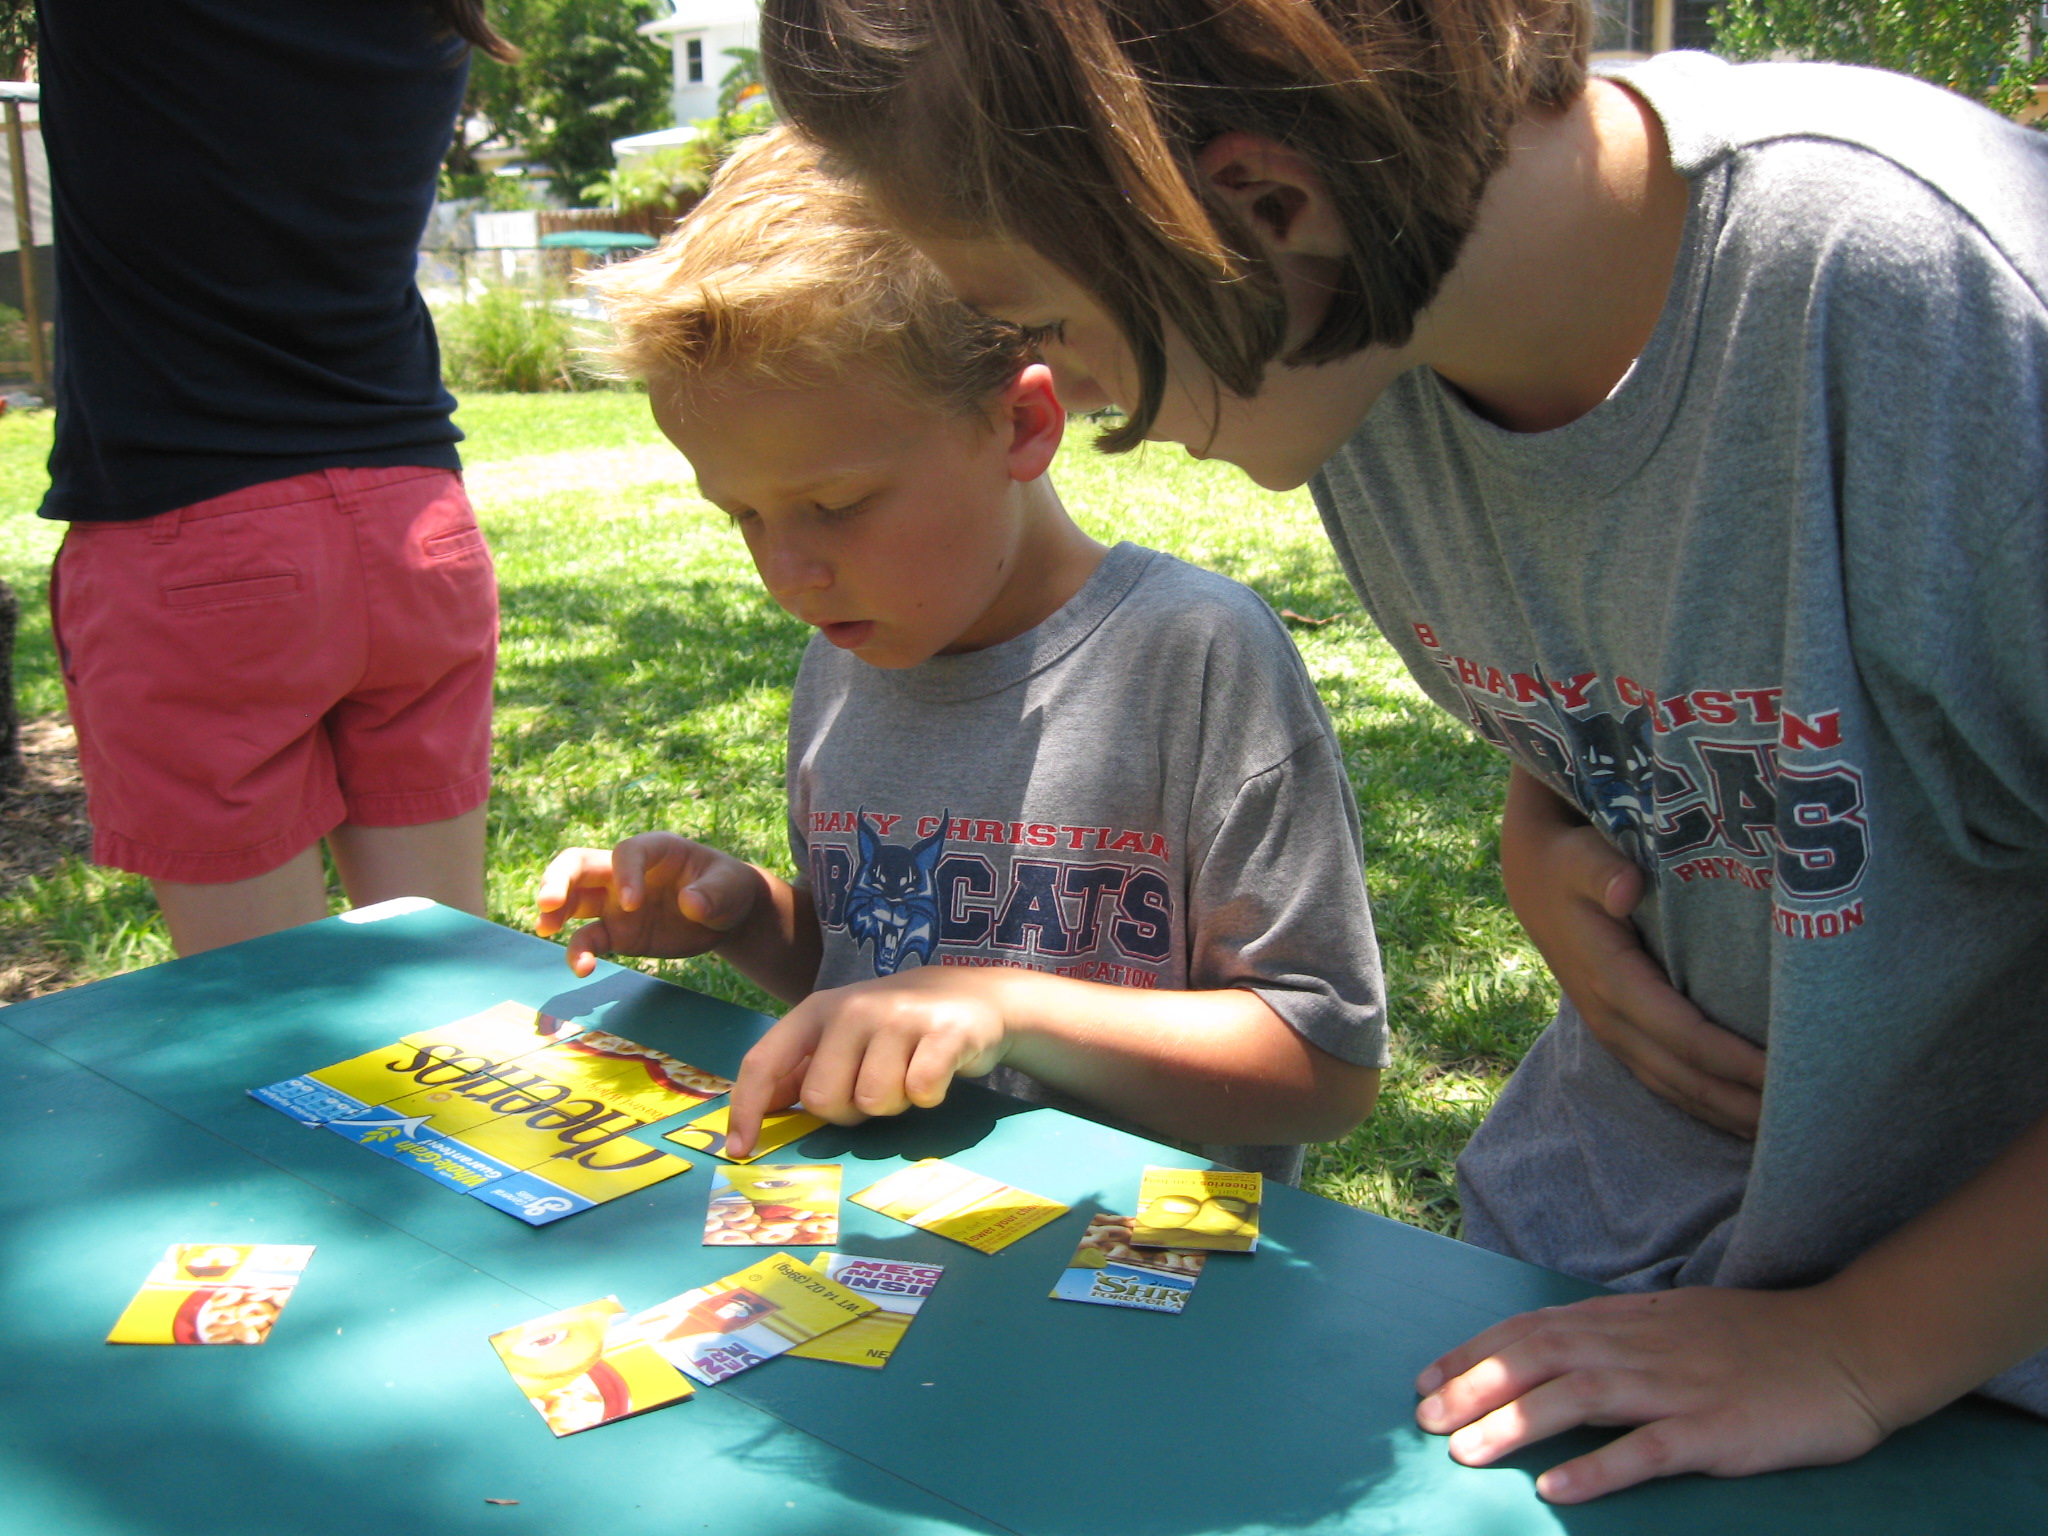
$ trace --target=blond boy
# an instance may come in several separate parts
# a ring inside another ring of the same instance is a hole
[[[763,1111],[794,1099],[841,1124],[939,1102],[956,1075],[1207,1147],[1221,1160],[1294,1178],[1302,1142],[1342,1135],[1370,1109],[1386,1049],[1384,1010],[1354,807],[1333,733],[1293,647],[1267,606],[1240,585],[1129,544],[1106,550],[1071,521],[1047,477],[1064,415],[1026,334],[966,311],[908,245],[881,230],[853,191],[823,175],[800,140],[776,132],[734,158],[707,200],[657,254],[618,270],[604,284],[626,366],[647,378],[657,420],[743,535],[769,594],[816,630],[794,689],[787,773],[796,882],[671,832],[559,855],[538,892],[543,934],[587,918],[568,946],[579,971],[600,951],[681,957],[713,950],[793,1008],[746,1059],[734,1096],[734,1149],[750,1147]]]

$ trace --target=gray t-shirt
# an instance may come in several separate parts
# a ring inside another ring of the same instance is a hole
[[[1761,1131],[1754,1146],[1707,1128],[1649,1093],[1592,1039],[1568,1004],[1516,1073],[1459,1165],[1470,1240],[1625,1290],[1699,1283],[1787,1287],[1823,1278],[1978,1171],[2048,1108],[2048,143],[1936,88],[1880,73],[1822,65],[1734,65],[1679,53],[1615,74],[1659,114],[1692,197],[1673,285],[1649,346],[1606,402],[1560,430],[1519,436],[1486,423],[1429,369],[1403,375],[1317,480],[1315,494],[1351,580],[1425,689],[1584,812],[1650,876],[1637,926],[1676,984],[1714,1018],[1770,1049]],[[1994,1382],[1994,1395],[2048,1413],[2048,1357],[2037,1357]]]
[[[915,965],[1013,965],[1122,986],[1187,990],[1251,988],[1308,1041],[1348,1063],[1385,1066],[1387,1031],[1377,948],[1370,920],[1356,810],[1333,731],[1295,648],[1271,610],[1248,588],[1165,555],[1122,543],[1060,611],[1015,640],[901,670],[876,669],[816,638],[805,653],[792,701],[788,769],[792,851],[807,876],[825,940],[818,987],[840,986]],[[1298,1176],[1300,1148],[1208,1147],[1211,1158],[1291,1180]],[[1020,1072],[999,1067],[989,1085],[1022,1097],[1085,1110]]]

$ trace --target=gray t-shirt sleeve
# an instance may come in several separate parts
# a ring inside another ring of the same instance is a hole
[[[1282,761],[1242,782],[1229,800],[1191,873],[1191,989],[1242,987],[1253,991],[1304,1038],[1343,1061],[1382,1068],[1389,1062],[1384,990],[1369,911],[1355,807],[1334,740],[1320,730]]]

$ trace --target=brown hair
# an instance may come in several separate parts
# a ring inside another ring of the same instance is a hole
[[[519,57],[519,50],[493,28],[486,13],[486,0],[428,0],[428,7],[444,33],[452,33],[486,55],[503,63],[515,62]]]
[[[776,128],[745,142],[721,169],[708,194],[653,253],[606,269],[590,281],[607,306],[616,337],[609,355],[629,373],[684,386],[743,382],[801,387],[844,379],[856,370],[871,374],[908,403],[965,415],[983,410],[1032,358],[1022,330],[978,315],[956,300],[934,267],[874,213],[859,186],[825,172],[816,146],[787,128]]]
[[[1246,129],[1299,150],[1316,165],[1346,226],[1350,249],[1322,326],[1283,361],[1307,365],[1406,340],[1454,262],[1517,117],[1567,104],[1583,89],[1588,21],[1584,0],[764,0],[763,51],[771,93],[785,115],[839,156],[897,219],[935,233],[994,235],[1024,243],[1069,274],[1117,320],[1136,359],[1140,390],[1130,421],[1102,441],[1110,449],[1134,446],[1157,415],[1165,384],[1164,327],[1179,329],[1222,387],[1249,396],[1284,345],[1286,314],[1275,275],[1247,228],[1195,172],[1195,155],[1223,132]]]

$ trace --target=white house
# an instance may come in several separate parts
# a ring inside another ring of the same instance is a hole
[[[673,52],[672,108],[678,126],[716,115],[719,84],[734,62],[725,55],[732,48],[759,49],[759,0],[674,0],[673,14],[639,27],[639,33],[667,44]]]

